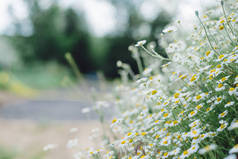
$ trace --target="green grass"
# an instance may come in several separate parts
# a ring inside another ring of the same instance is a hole
[[[57,65],[58,64],[50,63],[52,64],[42,65],[36,65],[29,68],[13,69],[11,73],[14,80],[17,80],[23,83],[29,87],[37,89],[49,89],[61,87],[67,85],[73,84],[73,78],[69,71],[65,67]]]
[[[13,152],[9,150],[8,150],[5,148],[1,146],[0,147],[0,159],[14,159],[16,155],[15,152]]]

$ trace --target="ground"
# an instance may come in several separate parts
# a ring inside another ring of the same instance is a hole
[[[92,133],[92,129],[99,128],[99,134],[102,133],[101,125],[98,121],[98,115],[94,112],[90,112],[88,115],[81,112],[82,108],[88,107],[92,108],[94,105],[90,97],[92,93],[89,88],[81,89],[76,90],[86,90],[88,91],[77,92],[70,90],[55,90],[43,92],[35,98],[23,98],[4,92],[0,92],[0,99],[1,103],[0,108],[0,148],[2,147],[11,153],[14,154],[16,159],[22,159],[20,158],[29,159],[70,159],[74,153],[81,150],[85,150],[91,146],[98,147],[99,141],[95,140],[93,142],[88,138]],[[78,146],[73,149],[66,148],[67,141],[76,137],[79,141]],[[56,144],[59,146],[55,149],[47,152],[43,151],[43,147],[48,144]],[[74,133],[69,132],[71,128],[78,128],[78,131]],[[110,119],[110,109],[107,113],[107,119]]]
[[[98,146],[88,138],[92,132],[90,131],[95,128],[100,128],[100,124],[95,121],[89,121],[67,122],[53,123],[49,124],[43,123],[38,123],[30,121],[1,120],[0,121],[0,145],[6,148],[17,156],[17,158],[32,159],[36,158],[43,159],[68,159],[73,158],[72,155],[76,152],[81,150],[85,150],[91,146]],[[73,149],[66,148],[66,145],[69,139],[77,137],[79,141],[79,145]],[[43,151],[43,147],[48,144],[56,144],[59,146],[55,149],[47,152]],[[78,132],[70,133],[70,128],[78,128]]]

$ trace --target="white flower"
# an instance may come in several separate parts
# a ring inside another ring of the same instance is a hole
[[[204,154],[208,152],[216,149],[217,147],[218,146],[214,144],[210,144],[212,145],[209,145],[199,150],[200,155],[201,154]]]
[[[219,128],[216,130],[219,132],[223,131],[227,126],[228,124],[226,121],[222,120],[218,122],[221,124]]]
[[[201,133],[201,129],[192,129],[190,132],[190,137],[193,137],[191,138],[196,137]]]
[[[162,31],[164,33],[169,33],[177,31],[177,28],[174,26],[169,26]]]
[[[188,116],[190,117],[188,118],[190,118],[197,114],[197,110],[194,110],[190,112]]]
[[[228,92],[232,97],[233,93],[234,95],[236,91],[236,88],[231,87]]]
[[[143,46],[146,42],[146,40],[140,40],[142,41],[138,41],[137,44],[134,45],[137,47]]]
[[[202,122],[198,119],[199,120],[196,120],[193,122],[189,124],[190,129],[191,128],[195,128],[198,127],[201,123]]]
[[[237,153],[238,151],[238,144],[236,144],[233,148],[229,150],[230,155],[232,153]]]
[[[237,159],[236,155],[232,154],[233,155],[230,155],[224,158],[225,159]]]
[[[68,148],[72,148],[78,145],[78,139],[71,139],[73,140],[69,140],[66,146]]]
[[[228,107],[232,106],[232,105],[236,102],[229,102],[224,106],[225,108]]]
[[[217,97],[214,104],[216,105],[221,103],[223,99],[223,97]]]
[[[171,150],[171,155],[177,155],[179,152],[180,154],[181,148],[177,147],[179,148],[177,148],[172,151]]]
[[[78,131],[78,128],[71,128],[70,131],[70,133],[74,133]]]
[[[189,148],[189,153],[190,155],[196,152],[197,152],[197,151],[199,148],[200,147],[196,144],[192,146]]]
[[[83,108],[81,111],[83,114],[88,113],[90,112],[90,108],[86,107],[87,108]]]
[[[236,118],[235,121],[234,119],[228,128],[228,130],[232,130],[238,128],[238,120]]]
[[[72,156],[76,159],[81,159],[82,155],[82,153],[80,152],[76,153]]]
[[[43,150],[46,151],[51,150],[56,148],[58,146],[55,144],[49,144],[45,146],[44,146]]]
[[[218,91],[221,91],[225,89],[225,86],[221,83],[220,83],[216,86],[218,87],[214,90]]]
[[[122,67],[123,64],[122,61],[118,60],[116,64],[118,68],[119,67]]]
[[[194,97],[193,101],[197,102],[203,99],[204,99],[205,95],[203,92],[202,94],[198,94],[198,95]]]
[[[220,113],[218,117],[221,118],[225,117],[227,115],[228,111],[226,109],[224,112]]]

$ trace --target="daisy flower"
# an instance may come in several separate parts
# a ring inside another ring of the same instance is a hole
[[[232,130],[238,128],[238,120],[236,118],[235,121],[234,119],[228,128],[228,130]]]
[[[218,117],[221,118],[225,117],[227,115],[228,111],[226,109],[224,112],[220,113]]]
[[[140,40],[142,41],[138,41],[135,45],[136,47],[140,47],[144,45],[145,43],[146,45],[146,40]]]
[[[208,152],[216,149],[217,147],[217,145],[215,144],[210,144],[212,145],[207,145],[207,146],[199,150],[200,155],[201,154],[204,154]]]
[[[230,155],[231,154],[236,153],[238,153],[238,144],[236,144],[233,148],[229,150]]]
[[[190,118],[196,115],[197,114],[197,110],[194,110],[190,112],[188,116],[190,117],[188,118]]]
[[[225,159],[237,159],[236,155],[232,154],[233,155],[230,155],[224,158]]]
[[[223,98],[224,97],[217,97],[214,104],[216,105],[221,103]]]
[[[226,121],[222,120],[218,122],[221,124],[219,128],[216,130],[219,132],[223,131],[228,125],[228,123]]]
[[[194,145],[189,148],[189,151],[190,155],[198,151],[199,147],[197,144]]]
[[[203,92],[202,94],[200,94],[194,97],[193,101],[197,102],[203,99],[204,99],[205,96]]]
[[[231,97],[234,93],[235,95],[236,89],[232,87],[231,87],[228,92],[230,96],[231,94]]]
[[[174,26],[169,26],[162,31],[164,33],[169,33],[177,31],[177,28]]]
[[[231,101],[233,102],[228,102],[227,105],[226,103],[224,107],[226,108],[231,106],[234,105],[235,102]]]
[[[217,91],[221,91],[225,89],[225,86],[221,83],[219,83],[216,88],[215,90]]]

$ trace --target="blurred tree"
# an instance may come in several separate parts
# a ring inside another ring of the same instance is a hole
[[[11,40],[16,47],[25,63],[31,65],[31,64],[39,61],[41,62],[56,61],[62,64],[66,64],[64,57],[65,52],[70,52],[78,65],[81,72],[86,73],[95,72],[101,69],[107,77],[114,77],[118,76],[116,65],[116,61],[119,60],[130,64],[135,72],[137,72],[137,67],[128,50],[128,46],[146,36],[148,41],[152,41],[157,40],[157,33],[161,32],[165,25],[167,25],[170,21],[169,16],[163,11],[158,14],[156,19],[152,21],[145,20],[138,9],[142,1],[134,0],[107,0],[114,5],[117,10],[118,25],[119,27],[117,32],[108,35],[104,37],[96,37],[89,33],[88,27],[83,13],[77,10],[77,12],[71,8],[65,9],[59,6],[56,1],[52,1],[50,6],[46,8],[41,6],[40,1],[36,0],[24,0],[28,8],[29,15],[28,19],[30,23],[32,32],[27,34],[24,31],[25,23],[15,20],[15,35],[10,37]],[[140,30],[144,31],[143,26],[148,26],[149,30],[148,35],[142,36],[140,34]],[[163,52],[161,48],[159,52]]]
[[[153,21],[148,21],[142,17],[140,13],[138,7],[142,4],[142,0],[130,0],[132,1],[124,0],[119,1],[115,0],[110,0],[111,3],[114,4],[117,11],[117,17],[121,17],[125,16],[127,17],[121,18],[127,21],[123,23],[127,25],[122,30],[119,35],[115,34],[114,36],[110,36],[106,37],[107,41],[108,41],[109,45],[106,64],[111,67],[104,66],[103,70],[107,76],[112,77],[118,76],[116,65],[116,61],[120,60],[131,65],[133,70],[137,73],[138,71],[137,66],[135,62],[132,58],[128,50],[128,46],[134,43],[142,38],[146,38],[149,41],[158,41],[158,36],[162,31],[165,26],[168,25],[171,20],[171,18],[165,11],[161,11],[156,17]],[[138,29],[144,25],[148,26],[150,31],[146,37],[141,37]],[[166,53],[162,48],[158,46],[158,51],[163,55],[161,56],[167,57]]]
[[[79,15],[71,8],[64,10],[57,5],[57,3],[53,3],[50,7],[46,9],[42,9],[39,4],[39,1],[35,0],[25,0],[26,5],[27,3],[29,14],[29,19],[31,23],[33,32],[31,35],[27,36],[23,34],[19,27],[20,22],[16,24],[16,35],[11,39],[21,54],[22,58],[26,63],[31,64],[36,61],[47,62],[53,60],[65,64],[66,62],[64,56],[66,52],[71,52],[76,61],[79,66],[80,70],[85,73],[92,70],[93,66],[94,65],[90,64],[89,43],[90,36],[87,31],[83,17],[83,13]]]

